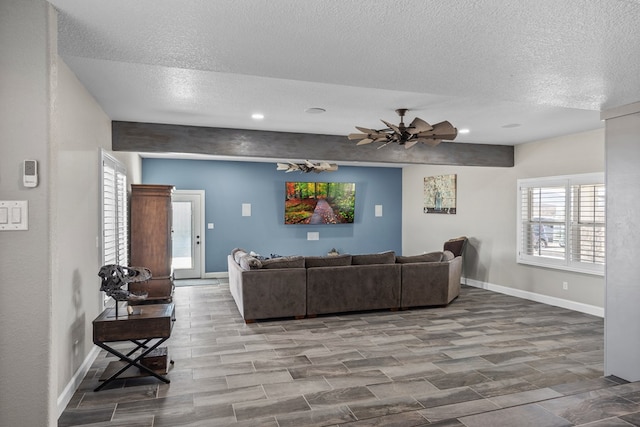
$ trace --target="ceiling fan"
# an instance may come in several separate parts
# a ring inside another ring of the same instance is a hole
[[[356,145],[362,145],[377,142],[384,142],[378,149],[394,142],[404,146],[408,149],[421,142],[434,147],[444,140],[454,140],[457,135],[457,129],[450,122],[445,121],[432,125],[417,117],[407,126],[403,122],[404,115],[409,109],[402,108],[394,110],[400,117],[400,121],[399,125],[394,125],[384,120],[381,120],[388,128],[378,130],[355,126],[361,133],[352,133],[348,135],[348,140],[360,140]]]

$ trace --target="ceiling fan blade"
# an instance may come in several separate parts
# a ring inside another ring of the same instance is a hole
[[[370,138],[366,138],[358,142],[356,145],[361,145],[368,144],[374,141]]]
[[[433,128],[430,124],[423,120],[417,117],[411,122],[411,123],[408,129],[408,132],[413,135],[416,134],[432,130]]]
[[[373,142],[382,142],[387,140],[388,138],[385,136],[381,137],[379,137],[373,140]]]
[[[368,137],[368,134],[362,133],[350,133],[348,136],[349,141],[350,140],[361,139]]]
[[[366,128],[357,126],[355,126],[358,130],[366,134],[369,134],[378,133],[378,131],[373,129]]]
[[[433,125],[433,131],[435,135],[442,135],[443,137],[442,139],[449,139],[450,135],[453,140],[457,135],[457,130],[449,121],[444,121]],[[448,138],[444,138],[445,134]]]
[[[395,132],[399,134],[401,133],[399,127],[390,123],[386,121],[381,119],[382,122],[391,129]]]
[[[405,149],[408,149],[412,147],[418,143],[419,141],[420,143],[420,139],[411,139],[407,141],[406,141],[405,145]]]

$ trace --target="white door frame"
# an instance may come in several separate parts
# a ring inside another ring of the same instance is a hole
[[[193,213],[192,236],[192,250],[194,255],[199,257],[200,269],[196,267],[196,271],[193,273],[186,273],[190,276],[187,278],[194,278],[193,274],[197,275],[197,278],[204,278],[206,260],[205,259],[205,226],[205,190],[174,190],[172,198],[172,201],[179,201],[180,196],[196,197],[199,205]],[[188,277],[181,277],[179,270],[174,270],[174,277],[177,279],[186,278]],[[197,241],[195,236],[199,236]]]

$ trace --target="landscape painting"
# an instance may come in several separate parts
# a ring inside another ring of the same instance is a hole
[[[424,177],[424,213],[452,214],[456,214],[456,174],[444,175]]]
[[[354,222],[355,200],[355,183],[325,182],[286,182],[285,219],[285,224],[342,224]]]

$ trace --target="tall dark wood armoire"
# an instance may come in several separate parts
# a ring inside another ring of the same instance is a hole
[[[151,271],[152,277],[148,282],[129,283],[129,290],[133,292],[148,292],[147,302],[160,302],[171,301],[173,292],[172,251],[172,205],[171,200],[174,187],[169,185],[131,185],[130,213],[130,266],[145,267]]]

